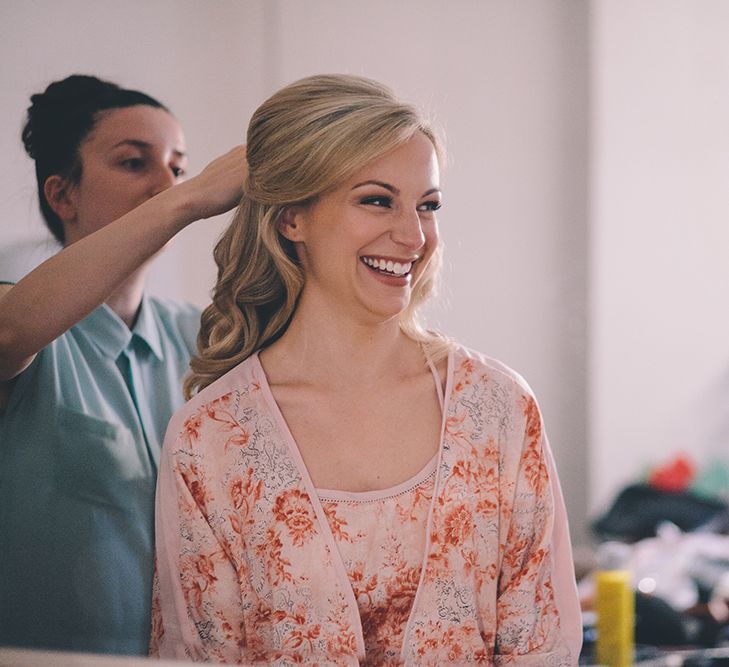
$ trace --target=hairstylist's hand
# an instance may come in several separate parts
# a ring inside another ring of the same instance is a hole
[[[176,187],[186,190],[189,198],[188,203],[193,220],[212,217],[227,212],[239,204],[243,194],[243,186],[248,174],[245,145],[239,145],[209,163],[199,174]]]

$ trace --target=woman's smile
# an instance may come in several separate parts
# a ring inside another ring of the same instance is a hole
[[[413,265],[413,261],[403,260],[394,260],[381,257],[365,256],[361,258],[365,265],[375,271],[384,275],[396,277],[410,277],[410,272]]]

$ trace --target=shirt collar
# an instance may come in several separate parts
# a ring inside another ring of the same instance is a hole
[[[154,313],[147,297],[143,296],[137,320],[131,331],[112,309],[104,303],[77,325],[93,342],[105,356],[115,359],[136,339],[142,341],[158,359],[163,360],[163,354],[159,330]]]

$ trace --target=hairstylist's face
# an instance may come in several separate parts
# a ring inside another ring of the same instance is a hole
[[[179,182],[184,176],[187,163],[184,135],[177,121],[166,110],[144,105],[105,111],[80,147],[81,175],[79,182],[68,186],[61,216],[64,223],[67,243],[71,243],[97,230],[125,214],[151,197]]]
[[[419,132],[407,143],[369,164],[340,186],[317,198],[314,203],[291,212],[281,231],[295,243],[307,278],[302,297],[312,303],[328,304],[338,313],[351,313],[356,319],[368,321],[385,321],[397,316],[409,303],[413,286],[422,274],[438,245],[436,210],[440,207],[439,168],[433,144],[426,136]]]

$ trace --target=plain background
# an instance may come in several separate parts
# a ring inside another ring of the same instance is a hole
[[[587,524],[624,485],[683,450],[702,463],[729,451],[729,318],[726,307],[729,272],[729,188],[729,4],[721,0],[432,0],[126,0],[0,0],[0,196],[4,209],[0,233],[0,279],[17,279],[54,249],[37,213],[33,167],[18,139],[29,95],[72,73],[92,73],[153,94],[172,109],[186,130],[192,172],[243,138],[250,114],[264,98],[289,81],[314,73],[347,71],[387,82],[398,95],[425,108],[445,135],[448,154],[441,225],[446,255],[440,299],[429,308],[429,322],[465,343],[516,368],[537,392],[559,468],[576,543],[588,541]],[[210,251],[228,218],[224,217],[186,229],[156,264],[150,284],[152,293],[206,304],[215,273]]]

